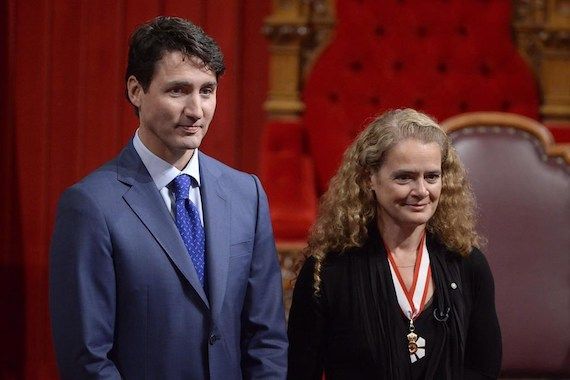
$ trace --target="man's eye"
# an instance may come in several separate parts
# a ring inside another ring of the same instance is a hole
[[[201,93],[204,95],[211,95],[214,91],[215,90],[211,87],[206,87],[201,89]]]
[[[183,93],[183,89],[181,88],[176,87],[169,90],[169,93],[176,96],[184,94]]]

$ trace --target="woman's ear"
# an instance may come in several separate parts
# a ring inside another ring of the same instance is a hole
[[[377,183],[378,178],[377,177],[377,173],[375,172],[368,176],[368,179],[366,184],[369,189],[373,191],[374,191],[374,187],[373,185]]]

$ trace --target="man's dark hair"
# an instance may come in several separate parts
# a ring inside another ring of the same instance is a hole
[[[132,74],[141,85],[143,91],[147,92],[153,77],[156,63],[168,52],[174,52],[178,51],[189,57],[196,57],[219,78],[225,70],[223,55],[217,43],[198,26],[187,20],[176,17],[159,16],[138,27],[130,37],[127,67],[125,77],[125,83]]]

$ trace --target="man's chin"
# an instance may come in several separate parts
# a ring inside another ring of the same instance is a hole
[[[181,140],[179,145],[180,149],[187,150],[192,150],[196,149],[200,147],[202,141],[202,137],[192,136],[188,136],[190,137],[186,137]]]

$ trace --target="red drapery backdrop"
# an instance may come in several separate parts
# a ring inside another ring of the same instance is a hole
[[[238,168],[256,172],[259,140],[265,116],[261,108],[267,89],[267,44],[260,32],[264,18],[270,11],[270,2],[261,0],[244,2],[237,0],[102,0],[96,1],[36,0],[1,0],[0,8],[0,175],[4,183],[0,190],[0,335],[3,341],[0,350],[0,379],[56,379],[57,373],[52,347],[48,307],[48,250],[58,197],[64,189],[115,155],[134,133],[138,122],[124,96],[123,78],[126,58],[128,36],[135,26],[159,14],[186,17],[200,25],[219,42],[225,55],[228,69],[220,82],[217,112],[203,148],[208,153]]]

